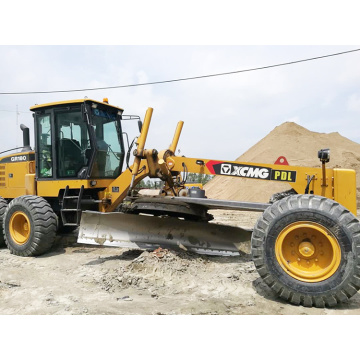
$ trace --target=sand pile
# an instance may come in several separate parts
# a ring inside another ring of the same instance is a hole
[[[328,134],[313,132],[293,122],[285,122],[273,130],[265,137],[235,160],[241,162],[252,162],[273,164],[280,156],[285,156],[289,164],[293,166],[303,166],[320,167],[321,164],[317,156],[318,150],[325,148],[330,148],[330,162],[326,165],[330,168],[334,168],[338,167],[350,169],[354,169],[357,173],[357,196],[358,206],[360,206],[360,144],[354,142],[342,136],[338,132]],[[274,193],[290,189],[290,187],[287,183],[263,181],[231,177],[218,176],[213,179],[205,186],[207,198],[263,202],[268,202],[271,195]]]

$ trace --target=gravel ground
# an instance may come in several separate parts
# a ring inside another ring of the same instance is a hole
[[[360,314],[360,295],[356,294],[347,304],[330,309],[317,309],[290,305],[276,298],[259,277],[251,260],[249,243],[244,244],[242,255],[235,257],[202,256],[181,251],[159,249],[154,252],[80,245],[76,243],[76,233],[71,236],[59,237],[52,251],[42,256],[34,258],[22,258],[11,255],[6,248],[0,248],[0,314],[199,314]],[[259,213],[244,213],[218,210],[212,212],[215,216],[215,222],[252,228]]]

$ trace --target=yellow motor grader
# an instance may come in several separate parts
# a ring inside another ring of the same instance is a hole
[[[20,256],[36,256],[46,253],[53,245],[57,232],[71,231],[79,227],[78,242],[146,249],[165,246],[210,255],[239,255],[241,242],[251,239],[252,254],[256,269],[267,285],[282,298],[293,304],[318,307],[331,306],[347,301],[360,289],[360,224],[356,217],[356,183],[354,170],[325,168],[330,156],[328,148],[317,152],[322,166],[315,168],[273,164],[251,163],[181,157],[174,155],[184,123],[179,121],[170,148],[161,151],[144,148],[153,110],[149,108],[142,123],[138,117],[123,115],[123,109],[109,104],[107,100],[98,101],[85,98],[33,106],[35,137],[35,150],[30,149],[29,128],[22,125],[24,144],[20,151],[0,156],[0,244],[6,244],[11,253]],[[291,191],[275,195],[270,203],[258,203],[208,199],[203,189],[185,186],[188,173],[195,173],[253,179],[259,181],[281,181],[291,184]],[[260,215],[253,231],[210,223],[209,209],[226,209],[244,211],[258,211]],[[165,183],[157,196],[139,196],[135,186],[145,177],[156,178]],[[138,119],[140,135],[125,150],[123,121]],[[133,144],[133,163],[129,164]]]

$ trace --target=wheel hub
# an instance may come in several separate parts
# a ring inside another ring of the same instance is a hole
[[[18,245],[22,245],[24,244],[29,240],[30,236],[31,227],[30,225],[30,221],[28,217],[25,213],[21,211],[16,211],[11,217],[9,222],[9,226],[10,234],[12,238]]]
[[[326,228],[319,224],[311,222],[297,222],[289,225],[281,231],[276,240],[275,247],[275,252],[278,263],[285,270],[287,274],[298,280],[306,282],[317,282],[325,280],[332,276],[339,267],[341,259],[341,250],[338,242],[334,235],[329,232]]]
[[[314,254],[315,250],[315,249],[314,245],[310,242],[305,240],[306,241],[302,241],[299,245],[299,247],[298,249],[301,255],[305,258],[309,258]]]

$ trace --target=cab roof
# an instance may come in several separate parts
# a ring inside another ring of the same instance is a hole
[[[61,106],[74,104],[87,103],[91,103],[100,104],[120,111],[123,112],[123,109],[119,107],[111,105],[106,102],[102,102],[97,100],[87,99],[68,100],[66,101],[61,101],[36,105],[30,107],[30,111],[34,111],[51,107]]]

